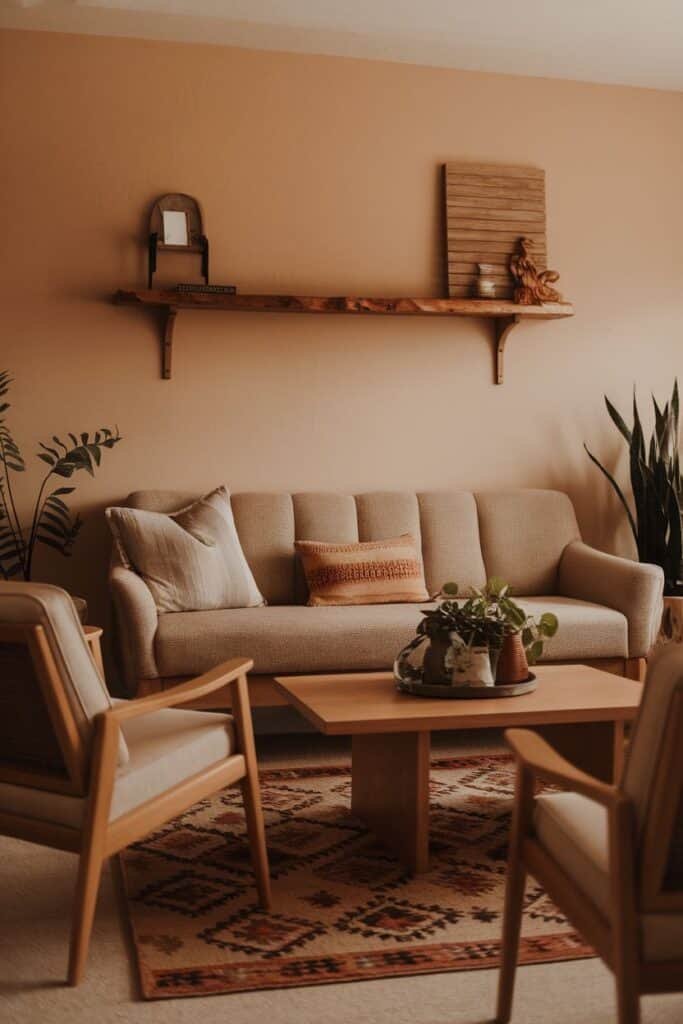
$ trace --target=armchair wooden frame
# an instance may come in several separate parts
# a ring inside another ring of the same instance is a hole
[[[64,761],[63,773],[27,770],[0,761],[0,781],[85,798],[85,813],[81,829],[49,823],[16,814],[0,812],[0,833],[36,843],[80,854],[69,956],[68,982],[76,986],[83,977],[103,865],[107,859],[204,798],[225,787],[239,782],[242,790],[249,841],[260,903],[267,910],[272,899],[254,740],[246,676],[253,664],[250,660],[236,658],[219,665],[204,674],[164,692],[122,703],[94,717],[93,747],[89,751],[77,727],[61,675],[41,625],[0,625],[0,643],[26,645]],[[238,751],[115,819],[109,818],[118,760],[121,723],[161,710],[189,704],[227,686],[233,691],[232,710]]]
[[[641,951],[638,916],[643,913],[680,913],[683,909],[683,892],[665,888],[667,863],[679,809],[683,804],[683,773],[680,766],[680,751],[683,744],[683,695],[680,689],[673,700],[643,834],[645,838],[640,854],[636,859],[636,817],[634,804],[618,785],[609,785],[581,771],[559,755],[540,735],[528,730],[508,730],[505,735],[517,758],[516,788],[506,885],[501,967],[495,1024],[506,1024],[510,1021],[527,873],[532,874],[614,973],[619,1024],[637,1024],[640,1020],[640,995],[683,990],[683,960],[645,961]],[[533,826],[534,796],[537,784],[541,779],[587,797],[605,807],[608,817],[609,917],[592,902],[535,838]]]

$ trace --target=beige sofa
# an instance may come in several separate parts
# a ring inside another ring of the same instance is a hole
[[[257,706],[284,703],[271,679],[278,674],[388,670],[397,652],[412,638],[423,606],[408,604],[308,608],[305,582],[294,552],[294,539],[340,542],[380,539],[411,531],[421,542],[428,591],[435,594],[444,582],[454,580],[463,588],[482,585],[491,574],[506,578],[528,612],[554,610],[560,621],[559,632],[546,646],[544,660],[590,662],[631,677],[640,676],[661,616],[663,576],[660,568],[599,552],[582,542],[571,500],[563,493],[547,490],[520,490],[500,492],[378,492],[353,496],[333,493],[248,493],[231,495],[234,516],[243,549],[268,606],[254,608],[158,614],[149,591],[142,579],[113,559],[110,577],[121,665],[129,693],[150,692],[168,681],[195,675],[226,659],[243,655],[254,659],[254,673],[250,678],[252,700]],[[182,492],[140,491],[129,496],[129,506],[164,512],[176,511],[198,496]]]

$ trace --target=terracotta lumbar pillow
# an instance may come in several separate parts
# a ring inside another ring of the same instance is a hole
[[[172,612],[260,606],[265,603],[243,553],[234,522],[229,494],[225,487],[220,488],[178,512],[169,515],[161,513],[120,507],[107,508],[106,515],[123,563],[143,577],[151,592],[159,612]]]
[[[385,540],[347,544],[335,544],[310,541],[296,541],[295,546],[301,559],[309,592],[308,605],[356,605],[403,602],[420,602],[428,600],[421,557],[414,537],[409,533],[399,537]]]

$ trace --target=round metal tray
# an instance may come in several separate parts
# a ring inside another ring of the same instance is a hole
[[[396,687],[399,692],[421,697],[445,699],[487,699],[519,696],[534,691],[537,687],[536,676],[531,672],[526,681],[513,684],[500,684],[493,686],[451,686],[428,684],[417,681],[396,680]]]

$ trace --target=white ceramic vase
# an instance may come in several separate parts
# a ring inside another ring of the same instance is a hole
[[[450,653],[452,661],[452,685],[460,686],[486,687],[495,685],[490,656],[489,648],[485,646],[471,647],[464,643],[457,633],[450,633],[451,649]]]

